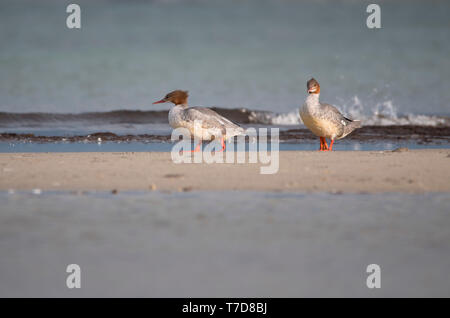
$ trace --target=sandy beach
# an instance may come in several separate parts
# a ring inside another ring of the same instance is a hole
[[[450,149],[430,150],[403,150],[398,151],[368,152],[356,152],[350,151],[325,153],[302,151],[290,151],[280,152],[279,170],[276,174],[268,175],[260,174],[261,163],[253,164],[174,164],[169,153],[30,153],[0,154],[0,190],[64,190],[87,191],[98,190],[102,191],[145,190],[178,191],[207,190],[301,191],[313,192],[356,193],[400,192],[411,193],[436,192],[450,192]]]

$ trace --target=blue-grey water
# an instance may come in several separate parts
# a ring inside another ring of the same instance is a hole
[[[274,111],[289,114],[280,120],[291,124],[299,119],[291,114],[304,102],[306,81],[313,75],[322,85],[322,100],[335,104],[354,117],[372,118],[375,113],[394,119],[399,114],[412,115],[415,121],[427,121],[427,118],[414,117],[423,114],[450,115],[450,40],[450,1],[378,1],[381,7],[382,28],[377,30],[366,28],[366,8],[370,1],[294,1],[260,0],[234,1],[92,1],[80,0],[82,25],[80,31],[66,28],[66,7],[69,2],[50,0],[2,0],[0,4],[0,112],[44,112],[73,113],[122,109],[164,109],[150,105],[169,91],[178,88],[189,90],[192,104],[230,108],[247,107],[251,109]]]
[[[22,141],[11,141],[9,142],[0,142],[0,153],[28,153],[51,152],[168,152],[172,151],[175,143],[167,142],[103,142],[45,142],[41,143]],[[393,150],[397,148],[404,147],[411,149],[436,149],[449,148],[448,142],[438,143],[419,143],[413,140],[406,141],[383,141],[363,143],[354,141],[341,141],[333,147],[338,151],[380,151]],[[318,150],[318,142],[309,141],[301,142],[290,142],[280,143],[278,146],[279,151],[313,151]],[[268,152],[272,149],[270,143],[266,145]],[[249,145],[248,142],[245,146],[245,150],[248,151]],[[193,143],[192,149],[196,148]]]
[[[116,195],[105,193],[74,194],[68,193],[0,193],[0,296],[56,296],[60,297],[103,296],[201,297],[276,297],[329,296],[386,297],[450,296],[450,281],[448,273],[450,266],[450,196],[446,194],[394,194],[352,195],[276,193],[239,192],[142,193],[120,193]],[[75,290],[66,288],[66,266],[77,263],[81,268],[81,289]],[[381,289],[368,289],[366,268],[371,263],[381,267]]]

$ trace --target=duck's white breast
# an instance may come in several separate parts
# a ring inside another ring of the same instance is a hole
[[[314,134],[320,137],[335,139],[338,130],[336,126],[333,122],[323,118],[316,116],[305,107],[300,110],[300,116],[305,126]]]

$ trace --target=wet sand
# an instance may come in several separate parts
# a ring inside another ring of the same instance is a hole
[[[401,150],[397,151],[367,152],[360,151],[356,152],[352,151],[325,153],[314,151],[280,151],[279,172],[271,175],[260,174],[260,167],[268,164],[193,164],[174,164],[169,153],[28,153],[0,154],[0,190],[63,190],[86,191],[96,190],[105,191],[144,190],[181,191],[204,190],[237,190],[306,192],[359,193],[397,192],[413,193],[434,192],[450,192],[450,149],[424,150]]]

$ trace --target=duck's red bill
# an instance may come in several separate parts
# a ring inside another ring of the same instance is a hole
[[[164,100],[159,100],[161,101],[157,101],[152,104],[166,103],[165,102]]]

